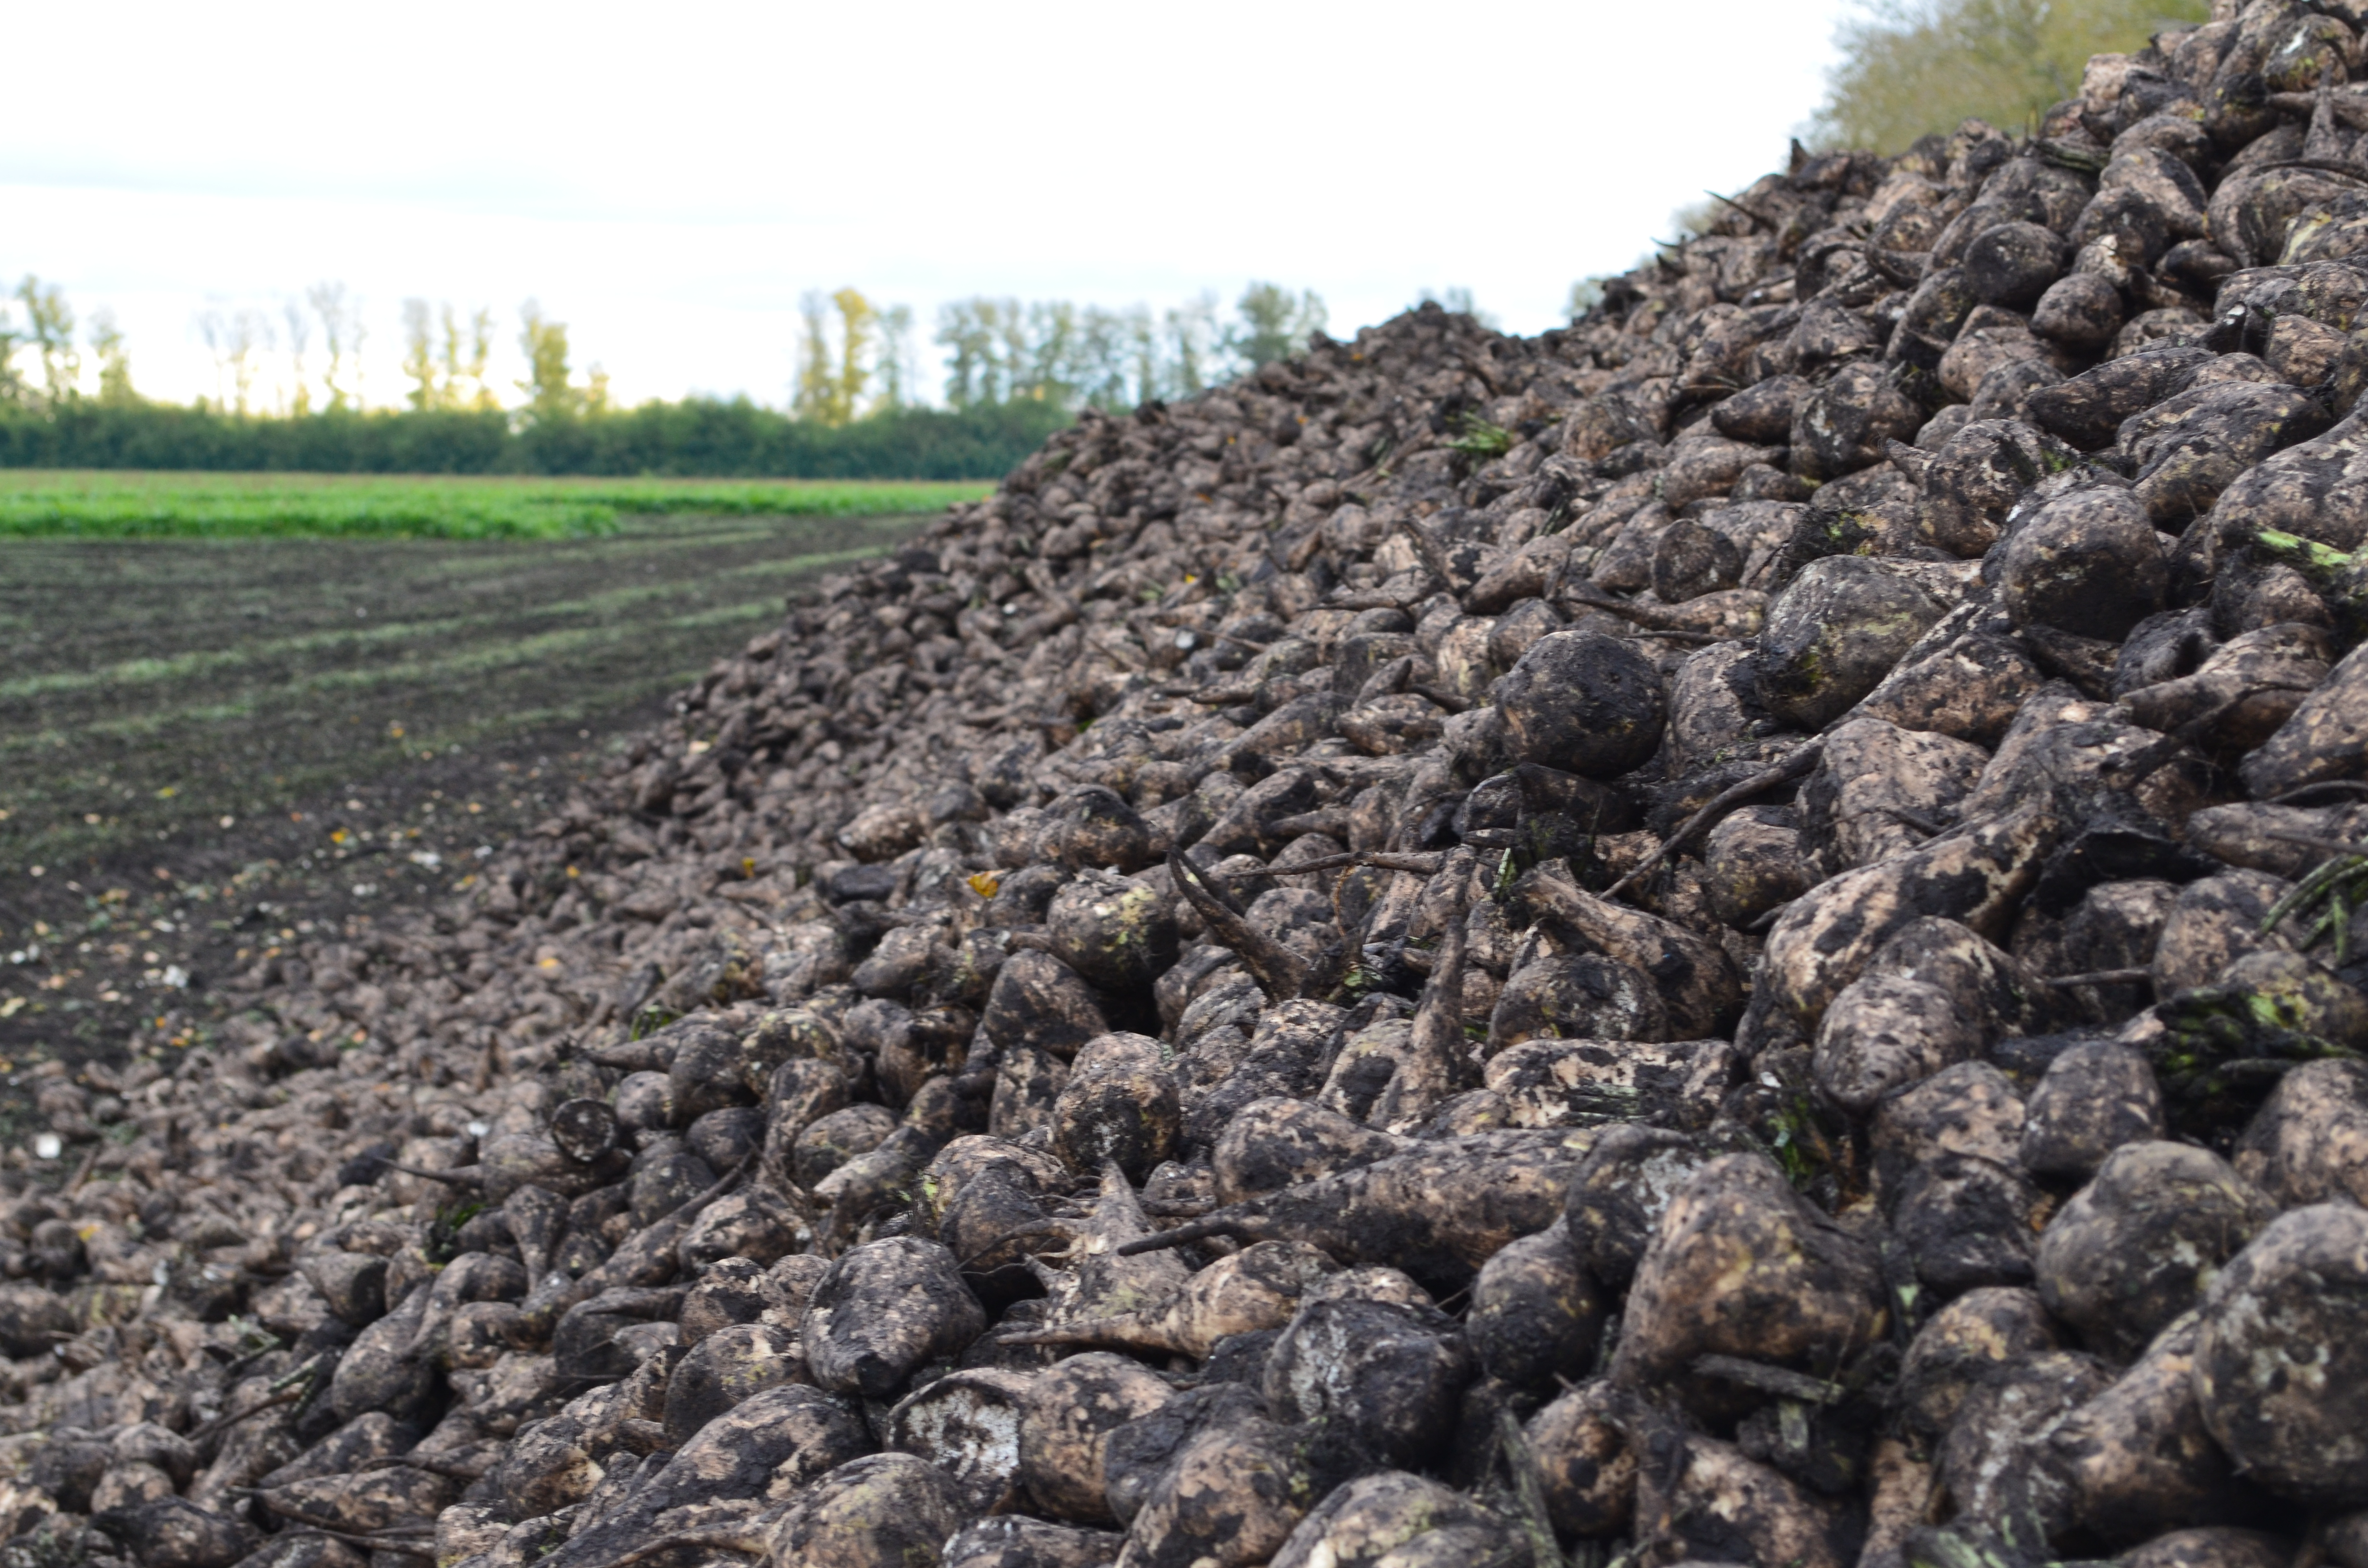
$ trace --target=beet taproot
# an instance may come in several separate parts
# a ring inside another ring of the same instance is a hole
[[[2347,1204],[2317,1204],[2290,1210],[2273,1220],[2213,1278],[2202,1304],[2193,1364],[2193,1384],[2206,1427],[2248,1479],[2282,1497],[2322,1506],[2358,1506],[2368,1495],[2368,1448],[2350,1413],[2363,1386],[2358,1285],[2368,1253],[2368,1218]]]
[[[1703,1165],[1671,1199],[1636,1269],[1611,1374],[1624,1385],[1666,1391],[1706,1413],[1730,1407],[1734,1390],[1697,1371],[1699,1358],[1714,1355],[1824,1371],[1880,1336],[1888,1322],[1880,1268],[1872,1250],[1793,1193],[1775,1165],[1758,1155],[1726,1155]]]
[[[952,1255],[943,1247],[905,1237],[859,1245],[842,1256],[813,1291],[801,1340],[817,1384],[827,1390],[879,1399],[894,1392],[915,1368],[932,1358],[958,1355],[986,1326],[983,1310],[958,1273]]]
[[[2125,1359],[2201,1298],[2225,1266],[2273,1216],[2268,1200],[2226,1164],[2207,1152],[2162,1141],[2125,1144],[2108,1156],[2092,1181],[2060,1210],[2042,1235],[2037,1255],[2040,1290],[2051,1312],[2072,1325],[2100,1353]]]

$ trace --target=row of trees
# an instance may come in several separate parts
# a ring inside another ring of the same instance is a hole
[[[434,308],[425,299],[412,298],[403,303],[404,405],[414,413],[498,413],[506,406],[488,374],[495,327],[493,311],[481,306],[463,318],[448,301]],[[520,306],[518,346],[528,367],[528,377],[512,384],[523,399],[513,415],[521,426],[548,425],[605,415],[609,409],[609,377],[597,362],[581,383],[573,379],[567,324],[547,315],[536,300],[529,299]],[[302,378],[301,347],[296,369]]]
[[[0,467],[192,470],[225,472],[410,472],[858,478],[971,479],[1007,472],[1072,416],[1049,404],[1017,403],[963,410],[905,407],[832,426],[741,399],[689,398],[609,410],[597,416],[528,421],[503,410],[325,409],[302,418],[244,416],[212,408],[148,402],[109,404],[87,396],[46,411],[0,415]]]
[[[1213,294],[1163,311],[977,297],[942,306],[933,341],[945,351],[944,405],[955,411],[1027,403],[1071,412],[1087,404],[1110,411],[1185,395],[1300,350],[1326,319],[1321,297],[1260,282],[1246,290],[1230,322],[1221,322]],[[208,305],[191,323],[213,362],[215,391],[199,406],[238,417],[302,417],[366,408],[363,352],[369,332],[359,301],[341,283],[324,281],[269,311],[255,305]],[[508,398],[491,369],[497,330],[495,312],[413,298],[401,304],[401,407],[416,414],[507,414],[522,426],[603,416],[612,411],[607,373],[596,363],[580,381],[572,372],[568,327],[529,299],[520,307],[518,346],[529,371]],[[830,428],[921,405],[915,316],[909,305],[879,306],[853,287],[803,296],[789,414]],[[107,311],[97,312],[83,335],[62,290],[28,275],[0,308],[0,410],[54,412],[93,396],[110,406],[138,403],[124,337]],[[97,392],[85,388],[84,347],[98,361]]]
[[[364,321],[357,301],[338,283],[319,284],[279,310],[209,308],[193,324],[214,359],[215,394],[185,406],[149,401],[135,392],[122,335],[102,312],[82,332],[62,290],[27,277],[0,312],[0,466],[282,471],[962,478],[1005,472],[1087,403],[1110,409],[1187,392],[1297,349],[1325,319],[1318,297],[1254,285],[1225,325],[1207,298],[1155,319],[1147,307],[1117,312],[1063,301],[963,301],[941,312],[937,340],[950,349],[946,407],[917,406],[913,312],[876,306],[853,288],[805,301],[796,383],[787,410],[712,397],[615,407],[599,367],[575,377],[567,327],[529,301],[521,308],[518,347],[529,372],[507,403],[491,367],[497,328],[493,312],[407,300],[402,312],[404,392],[399,408],[371,406],[363,392]],[[85,347],[98,361],[97,391],[85,387]]]
[[[11,295],[0,300],[0,409],[20,408],[36,403],[53,406],[82,395],[83,356],[75,335],[75,317],[61,289],[28,273]],[[98,398],[113,404],[134,401],[124,339],[110,312],[102,309],[93,316],[85,341],[98,362]]]
[[[946,402],[955,408],[1024,401],[1064,403],[1113,410],[1198,393],[1212,383],[1299,352],[1328,319],[1322,299],[1312,290],[1297,294],[1272,283],[1252,283],[1236,303],[1235,320],[1220,324],[1216,298],[1209,293],[1157,313],[1142,304],[1120,310],[1054,301],[1030,302],[979,297],[943,306],[936,339],[947,352]]]
[[[135,392],[123,335],[103,311],[82,331],[61,289],[28,276],[0,306],[0,466],[264,470],[956,478],[1004,472],[1086,404],[1113,410],[1185,394],[1300,349],[1326,318],[1317,295],[1254,283],[1224,323],[1209,295],[1166,312],[976,297],[941,309],[935,341],[948,352],[943,407],[920,406],[914,312],[906,306],[879,307],[852,287],[803,300],[795,381],[785,410],[739,399],[690,398],[618,408],[597,363],[580,381],[572,369],[568,328],[530,300],[520,308],[518,347],[528,371],[507,397],[492,367],[498,329],[494,312],[410,299],[401,308],[401,404],[375,405],[364,395],[365,323],[359,301],[340,283],[321,283],[277,308],[209,306],[192,324],[214,361],[215,392],[185,407],[151,401]],[[97,388],[85,386],[84,351],[97,358]]]
[[[933,341],[945,351],[944,404],[956,411],[1019,404],[1122,410],[1150,401],[1191,395],[1220,381],[1300,351],[1327,317],[1320,296],[1262,282],[1251,284],[1235,305],[1235,320],[1220,324],[1216,297],[1208,294],[1157,313],[1145,304],[1119,309],[1067,301],[974,297],[941,306]],[[918,378],[910,307],[877,307],[860,290],[847,287],[827,297],[811,292],[803,298],[793,412],[832,426],[910,405]]]
[[[245,415],[256,411],[261,381],[285,336],[290,381],[276,388],[279,413],[301,416],[315,412],[308,360],[317,330],[323,351],[320,407],[334,411],[361,406],[361,348],[368,334],[356,299],[338,282],[314,284],[302,297],[280,301],[279,319],[257,306],[210,304],[193,317],[192,327],[213,362],[215,382],[214,407]],[[131,396],[128,358],[121,372],[125,396]]]
[[[364,407],[362,351],[368,330],[358,301],[340,282],[324,281],[280,303],[278,318],[259,307],[211,305],[195,314],[191,326],[214,363],[215,394],[198,407],[243,418],[268,414],[299,418],[320,413],[357,412]],[[75,312],[60,287],[28,274],[0,303],[0,414],[51,415],[86,402],[116,408],[145,402],[133,387],[127,341],[109,311],[97,311],[79,336]],[[481,307],[463,317],[451,306],[411,298],[402,302],[404,406],[414,413],[498,413],[506,406],[488,372],[496,325],[493,311]],[[519,347],[529,367],[529,378],[514,384],[524,399],[514,413],[522,424],[584,417],[607,412],[608,379],[597,364],[581,384],[572,380],[567,327],[529,299],[520,309]],[[96,360],[97,388],[85,389],[84,348]]]

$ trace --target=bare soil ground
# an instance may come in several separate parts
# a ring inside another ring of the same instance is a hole
[[[226,1005],[216,983],[297,934],[363,927],[392,906],[432,899],[468,876],[477,851],[532,825],[712,661],[779,617],[787,590],[834,563],[892,546],[921,518],[635,518],[620,535],[569,541],[306,540],[0,542],[0,1079],[17,1085],[45,1060],[106,1059],[198,1038]]]

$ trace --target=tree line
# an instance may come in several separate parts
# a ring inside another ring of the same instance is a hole
[[[942,407],[921,403],[914,312],[906,305],[878,306],[852,287],[803,300],[794,380],[786,407],[768,407],[744,396],[617,404],[600,365],[575,372],[568,327],[529,299],[519,309],[517,344],[528,375],[504,390],[491,369],[498,328],[494,312],[415,299],[403,301],[399,401],[391,405],[367,398],[362,351],[369,334],[359,301],[341,283],[321,282],[272,311],[210,305],[191,324],[213,361],[214,392],[182,405],[145,398],[135,389],[125,336],[104,309],[81,326],[61,288],[28,275],[0,305],[0,465],[218,470],[960,478],[1004,472],[1086,405],[1114,411],[1190,393],[1299,350],[1326,319],[1319,296],[1255,282],[1222,323],[1213,295],[1165,311],[979,297],[942,306],[933,340],[947,352]]]
[[[1260,282],[1251,284],[1236,303],[1235,320],[1221,324],[1213,294],[1157,312],[1143,303],[1119,310],[1069,301],[975,297],[940,306],[934,342],[944,350],[943,404],[955,411],[1018,404],[1121,411],[1148,402],[1190,396],[1219,381],[1298,352],[1327,319],[1320,295]],[[798,373],[792,409],[799,416],[835,426],[908,405],[916,379],[913,313],[907,306],[879,307],[849,287],[826,297],[811,292],[802,301]]]
[[[0,413],[0,467],[278,472],[857,479],[974,479],[1005,473],[1074,416],[1050,404],[1014,403],[966,410],[905,408],[832,427],[746,400],[692,397],[611,410],[598,415],[522,423],[510,411],[353,409],[317,412],[303,417],[242,416],[206,406],[144,402],[108,404],[91,397],[40,413]]]

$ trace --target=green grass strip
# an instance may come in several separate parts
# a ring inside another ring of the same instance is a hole
[[[793,516],[845,517],[932,511],[992,494],[991,482],[557,480],[472,476],[380,476],[0,471],[0,537],[143,538],[424,537],[463,540],[579,538],[613,532],[621,517],[632,516]]]

